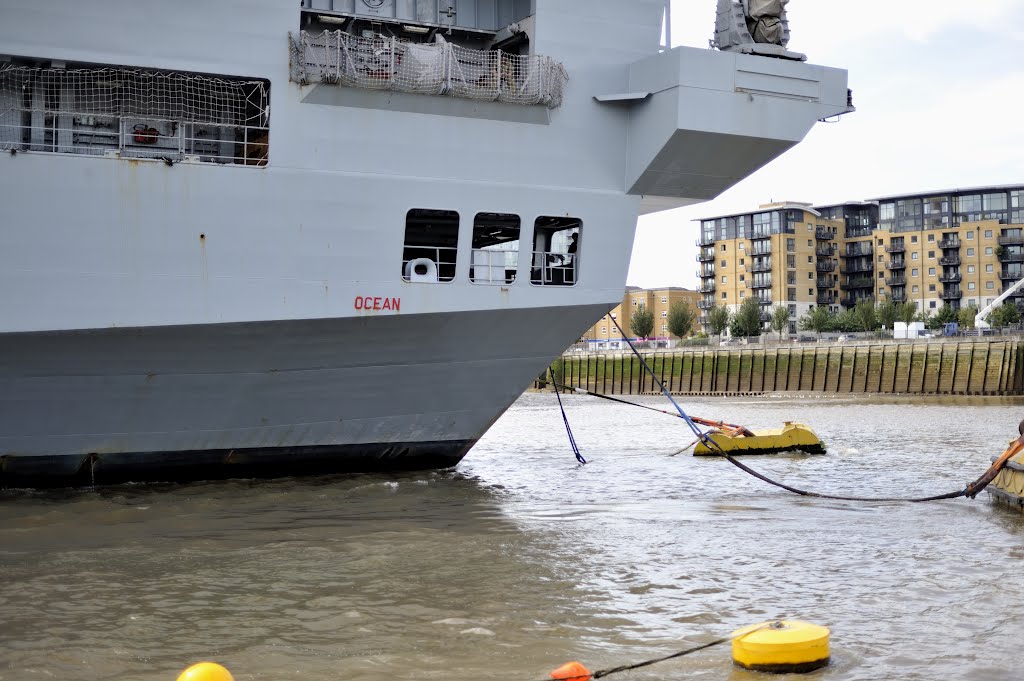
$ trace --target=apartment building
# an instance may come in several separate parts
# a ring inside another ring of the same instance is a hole
[[[776,306],[786,306],[790,313],[790,329],[795,333],[797,320],[813,307],[821,305],[839,309],[837,239],[843,222],[827,218],[809,204],[787,202],[762,205],[757,212],[702,219],[697,258],[699,263],[701,324],[707,326],[707,310],[721,305],[735,312],[747,298],[754,297],[760,305],[762,321],[767,322]]]
[[[762,307],[762,319],[767,321],[772,307],[785,304],[790,309],[791,331],[795,331],[795,321],[814,306],[826,305],[833,311],[852,308],[860,301],[914,301],[920,310],[933,313],[945,303],[956,309],[973,304],[983,308],[1024,276],[1024,185],[971,188],[884,197],[867,201],[815,207],[802,203],[763,204],[757,212],[702,219],[698,253],[702,322],[706,325],[706,311],[717,304],[735,311],[747,295],[755,295]],[[1024,310],[1024,291],[1011,297]]]
[[[630,320],[634,312],[642,305],[653,312],[654,320],[652,339],[656,341],[669,341],[677,339],[668,331],[668,316],[670,308],[677,302],[686,302],[694,312],[698,312],[697,304],[701,297],[697,292],[681,287],[669,287],[653,289],[643,289],[636,287],[627,287],[622,302],[603,317],[583,335],[582,339],[599,347],[607,347],[621,342],[622,337],[612,320],[616,320],[631,339],[635,336],[630,327]],[[695,322],[694,333],[700,330],[699,325]]]

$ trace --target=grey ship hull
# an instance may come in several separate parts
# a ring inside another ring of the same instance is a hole
[[[566,339],[606,311],[604,306],[357,318],[10,334],[0,334],[0,395],[6,396],[0,415],[0,450],[10,454],[1,458],[0,485],[10,487],[101,484],[131,481],[277,476],[346,471],[452,467],[564,345]]]

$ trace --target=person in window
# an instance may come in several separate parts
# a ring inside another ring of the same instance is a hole
[[[569,256],[564,263],[568,266],[572,266],[575,261],[575,255],[577,251],[578,241],[578,232],[573,232],[570,237],[570,243],[568,247],[567,252]]]

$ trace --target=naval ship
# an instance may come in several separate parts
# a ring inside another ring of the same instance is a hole
[[[755,5],[785,5],[785,0],[720,0],[714,49],[664,47],[665,0],[181,0],[171,4],[147,0],[0,2],[0,487],[33,487],[454,466],[556,355],[621,299],[638,215],[711,199],[800,141],[816,121],[851,111],[845,70],[812,65],[783,45],[784,16],[757,17]]]

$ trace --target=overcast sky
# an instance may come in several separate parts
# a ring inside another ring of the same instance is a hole
[[[1024,0],[862,0],[855,2],[792,0],[787,7],[792,37],[788,48],[808,55],[808,62],[847,69],[857,111],[829,124],[818,123],[803,142],[712,202],[640,217],[627,283],[641,287],[674,286],[696,287],[696,218],[754,210],[763,202],[788,200],[825,204],[937,189],[1024,182]],[[673,44],[705,48],[713,31],[716,0],[675,0],[673,4]]]

